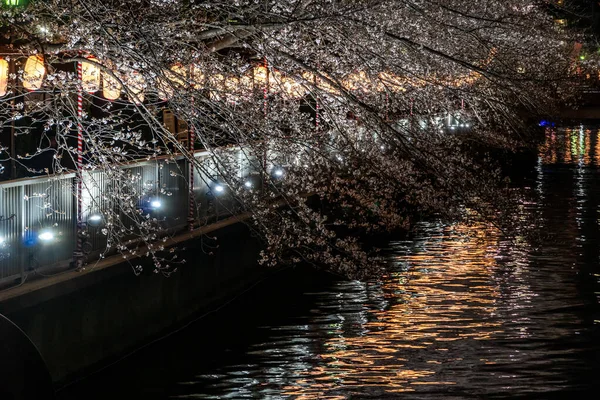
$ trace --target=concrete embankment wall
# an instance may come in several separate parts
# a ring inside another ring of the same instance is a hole
[[[28,335],[44,357],[53,379],[59,385],[111,361],[184,323],[188,320],[223,303],[266,275],[270,271],[256,265],[259,243],[242,223],[225,226],[209,235],[218,237],[216,241],[201,236],[179,244],[179,258],[184,258],[187,262],[168,278],[152,272],[152,265],[146,261],[144,273],[136,277],[129,264],[125,263],[97,266],[80,273],[72,271],[54,277],[26,283],[19,287],[0,292],[0,312],[12,320]]]

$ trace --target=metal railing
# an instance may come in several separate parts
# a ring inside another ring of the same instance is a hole
[[[68,173],[7,181],[0,183],[0,283],[23,280],[30,272],[37,272],[49,267],[70,266],[78,237],[77,218],[76,173]],[[236,200],[225,192],[222,196],[216,196],[213,187],[219,174],[213,164],[214,158],[206,151],[198,151],[194,153],[195,160],[193,192],[189,187],[189,161],[183,157],[167,157],[136,162],[120,167],[134,177],[130,184],[134,187],[124,188],[122,182],[114,182],[104,170],[87,171],[83,173],[82,211],[84,221],[94,213],[110,212],[122,219],[130,218],[115,208],[110,196],[118,196],[123,189],[140,197],[152,196],[160,199],[161,205],[156,214],[162,221],[162,228],[174,232],[185,229],[189,226],[188,215],[193,204],[196,224],[202,224],[230,214],[236,209]],[[238,161],[239,177],[261,174],[265,164],[238,147],[220,151],[239,152]],[[107,250],[107,237],[101,226],[87,227],[86,254],[98,255]]]

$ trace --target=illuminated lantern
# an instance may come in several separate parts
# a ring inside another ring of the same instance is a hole
[[[306,88],[302,85],[297,82],[292,78],[288,77],[282,77],[281,86],[282,90],[289,96],[292,98],[300,98],[306,95]]]
[[[42,55],[32,55],[27,58],[24,69],[23,76],[23,86],[26,90],[33,91],[38,90],[42,87],[43,80],[45,73],[44,59]]]
[[[9,66],[8,62],[4,59],[0,59],[0,97],[4,97],[7,93],[8,87],[8,72]]]
[[[108,100],[115,100],[119,98],[121,93],[122,86],[120,82],[114,77],[108,73],[102,73],[102,96]]]
[[[137,71],[130,71],[128,78],[126,83],[129,90],[129,95],[134,103],[139,104],[143,103],[144,99],[144,95],[143,91],[145,86],[145,80],[143,76]]]
[[[268,75],[268,69],[264,66],[258,66],[253,69],[253,77],[255,84],[256,84],[260,86],[266,84]]]
[[[158,78],[157,83],[158,95],[160,99],[166,101],[173,97],[174,93],[174,87],[183,87],[187,78],[187,68],[180,64],[176,64],[169,70],[165,70],[164,73],[165,78]]]
[[[204,83],[206,78],[204,74],[202,73],[200,68],[198,66],[192,65],[190,69],[191,74],[190,75],[191,85],[196,87],[197,88],[201,87]]]
[[[100,90],[101,77],[100,74],[100,68],[94,63],[99,63],[99,60],[92,56],[86,58],[93,62],[82,62],[82,84],[83,90],[89,93],[94,93]]]
[[[216,100],[221,100],[225,89],[225,79],[224,75],[218,74],[212,74],[208,79],[208,84],[210,88],[210,97]]]

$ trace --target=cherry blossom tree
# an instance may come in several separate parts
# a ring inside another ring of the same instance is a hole
[[[527,121],[552,110],[558,100],[572,97],[573,33],[564,31],[553,19],[548,2],[533,0],[232,0],[223,1],[179,0],[30,0],[26,6],[3,6],[1,18],[6,59],[40,54],[46,73],[41,90],[48,94],[42,101],[18,89],[18,83],[33,79],[18,64],[11,73],[2,111],[5,130],[11,123],[19,138],[28,137],[33,147],[17,153],[3,142],[4,158],[39,172],[27,162],[49,152],[53,157],[40,171],[60,175],[76,168],[80,174],[101,170],[111,183],[110,206],[103,209],[108,248],[131,254],[143,250],[154,259],[157,271],[173,271],[173,253],[164,254],[160,242],[166,233],[164,223],[139,208],[143,190],[127,190],[135,176],[125,167],[135,160],[184,159],[212,185],[226,191],[228,212],[241,214],[265,243],[262,262],[271,265],[284,261],[313,263],[351,277],[361,278],[381,270],[356,239],[374,233],[408,227],[415,215],[435,215],[447,218],[481,218],[504,227],[514,223],[509,210],[517,206],[515,198],[507,192],[501,171],[488,162],[485,148],[514,149],[524,144],[532,132]],[[188,223],[192,228],[210,222],[203,210],[215,205],[197,203]],[[182,167],[172,173],[188,181],[191,175]],[[85,91],[83,109],[78,115],[77,94]],[[167,123],[170,117],[181,122],[179,132]],[[194,158],[194,150],[207,150],[208,158]],[[94,73],[78,77],[77,64]],[[82,154],[77,151],[77,133],[83,138]],[[255,171],[254,175],[239,173],[244,168]]]

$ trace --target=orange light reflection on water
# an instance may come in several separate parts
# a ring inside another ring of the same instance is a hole
[[[389,273],[380,288],[390,305],[387,309],[371,311],[368,319],[362,326],[362,335],[350,335],[338,328],[326,342],[318,364],[303,373],[301,378],[284,388],[284,395],[300,398],[341,398],[334,395],[335,391],[343,387],[345,392],[365,393],[365,386],[371,392],[397,393],[414,391],[416,385],[452,385],[456,383],[442,378],[440,374],[448,363],[460,362],[461,358],[447,350],[447,342],[463,341],[466,347],[474,341],[490,340],[503,328],[494,316],[499,290],[493,276],[498,249],[499,233],[489,226],[454,225],[444,228],[439,237],[431,237],[422,248],[411,249],[406,255],[398,256],[395,261],[408,267],[408,271]],[[416,359],[423,354],[430,356],[427,360]]]

